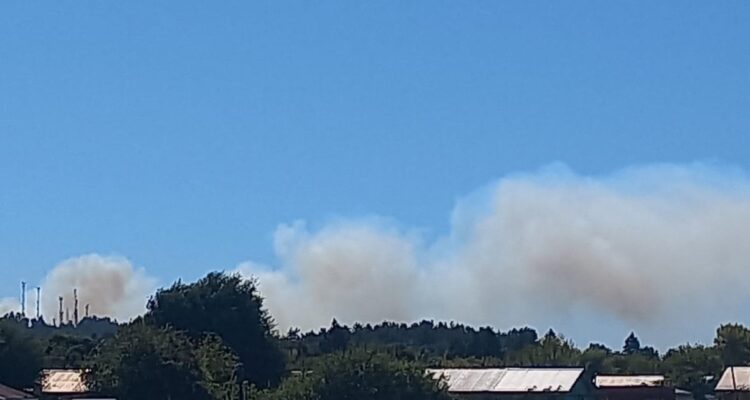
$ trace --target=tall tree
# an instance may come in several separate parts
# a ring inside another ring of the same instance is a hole
[[[741,324],[726,324],[720,326],[717,330],[714,341],[724,366],[732,366],[745,365],[750,363],[750,330]]]
[[[80,369],[85,358],[95,346],[95,342],[91,339],[84,337],[79,337],[68,335],[63,335],[57,334],[47,340],[44,352],[44,362],[45,368],[58,368],[69,369],[67,368]]]
[[[579,364],[581,354],[580,350],[576,348],[572,342],[557,334],[551,329],[538,341],[537,345],[528,346],[516,353],[514,358],[511,358],[511,362],[529,366],[574,366]]]
[[[159,290],[149,302],[146,320],[154,325],[162,327],[169,326],[184,332],[194,340],[206,334],[215,334],[237,354],[242,365],[241,377],[260,387],[276,385],[285,371],[285,360],[272,331],[274,322],[263,306],[263,300],[258,293],[255,281],[244,279],[237,274],[230,275],[218,272],[213,272],[193,284],[177,282],[168,289]]]
[[[345,350],[351,338],[351,333],[349,329],[340,325],[336,319],[334,318],[330,327],[324,335],[323,340],[320,346],[322,352],[327,353]]]
[[[114,396],[122,400],[152,400],[174,399],[217,400],[226,398],[217,388],[232,386],[232,374],[227,372],[237,367],[232,355],[213,340],[206,344],[206,348],[198,350],[186,336],[169,328],[156,328],[137,321],[119,331],[117,335],[106,340],[96,348],[85,364],[87,382],[94,391]]]
[[[714,384],[707,379],[708,376],[717,376],[721,373],[722,363],[716,348],[698,345],[694,346],[688,345],[682,345],[675,349],[669,350],[665,355],[662,364],[662,371],[676,386],[691,391],[696,399],[703,398],[713,390]]]
[[[601,344],[592,343],[581,355],[580,360],[580,364],[585,367],[586,371],[592,375],[611,372],[611,366],[608,361],[611,359],[612,354],[612,350]]]
[[[439,381],[425,374],[423,369],[412,364],[401,361],[383,353],[373,353],[362,351],[332,354],[324,357],[309,377],[290,378],[277,390],[261,394],[258,398],[264,400],[286,400],[290,399],[301,400],[449,400],[447,394]]]
[[[24,328],[20,328],[14,319],[10,318],[0,320],[0,382],[18,388],[26,388],[33,387],[35,381],[42,367],[42,351],[38,342],[29,334],[28,330]]]
[[[638,353],[641,349],[640,341],[636,336],[634,332],[631,332],[629,336],[625,340],[623,348],[623,353],[629,355]]]

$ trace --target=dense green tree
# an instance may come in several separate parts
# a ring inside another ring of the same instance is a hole
[[[660,360],[658,356],[653,356],[648,353],[643,353],[623,354],[619,353],[612,356],[607,362],[611,367],[611,372],[618,374],[631,374],[635,375],[642,374],[653,374],[659,372]]]
[[[167,289],[159,290],[149,302],[146,321],[160,327],[170,326],[185,333],[195,340],[206,334],[215,334],[237,354],[242,365],[241,377],[260,387],[271,386],[277,384],[285,371],[285,359],[273,334],[273,321],[263,306],[263,299],[259,296],[255,281],[243,279],[239,274],[230,275],[214,272],[194,283],[186,284],[179,282]]]
[[[634,332],[631,332],[629,336],[625,340],[622,352],[627,355],[638,353],[641,349],[640,340],[636,337]]]
[[[583,351],[580,357],[580,365],[585,367],[586,371],[592,376],[596,374],[607,373],[612,372],[611,359],[613,353],[612,350],[603,345],[592,343],[587,349]]]
[[[283,385],[275,391],[265,392],[256,397],[265,400],[286,400],[290,399],[301,400],[445,400],[450,399],[439,381],[425,374],[423,369],[409,363],[401,361],[387,354],[362,351],[354,351],[329,355],[321,360],[311,374],[287,379]]]
[[[44,364],[45,368],[71,368],[76,369],[81,367],[86,357],[94,347],[96,342],[90,338],[58,334],[53,336],[46,341],[46,345],[44,351]]]
[[[25,328],[20,328],[14,319],[4,319],[0,321],[0,382],[7,385],[18,388],[32,388],[42,366],[42,350],[40,344],[28,332]]]
[[[346,349],[351,338],[351,333],[349,329],[340,325],[336,319],[334,318],[331,325],[323,339],[320,346],[321,350],[325,353],[329,353],[333,352],[342,351]]]
[[[750,330],[741,324],[728,324],[720,326],[717,330],[714,341],[715,345],[718,351],[724,366],[730,366],[747,365],[750,361]]]
[[[571,341],[567,340],[562,336],[557,335],[551,328],[535,345],[525,347],[512,358],[509,361],[513,364],[518,364],[528,366],[579,366],[581,353],[574,345]]]
[[[194,354],[202,376],[201,380],[203,385],[214,399],[233,399],[238,398],[239,392],[239,388],[237,385],[237,375],[239,364],[237,357],[228,347],[226,347],[219,337],[214,335],[208,335],[201,339],[199,345],[195,347]]]
[[[717,351],[714,347],[684,345],[668,351],[663,358],[661,369],[668,379],[677,387],[691,391],[696,399],[702,398],[713,390],[714,383],[705,378],[712,376],[717,376],[721,373],[722,367],[721,359]]]
[[[124,400],[134,400],[193,399],[197,400],[224,399],[222,388],[232,386],[232,371],[236,366],[233,356],[224,349],[217,340],[210,338],[204,339],[203,346],[195,348],[193,343],[185,335],[170,328],[159,328],[148,326],[140,320],[126,327],[121,328],[117,335],[105,341],[95,349],[92,355],[84,365],[88,373],[86,379],[92,390]]]

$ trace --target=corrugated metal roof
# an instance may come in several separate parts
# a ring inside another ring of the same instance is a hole
[[[34,396],[22,391],[0,384],[0,400],[13,400],[30,399],[34,399]]]
[[[448,385],[448,391],[456,393],[481,392],[501,393],[554,392],[569,392],[584,372],[582,368],[503,368],[501,369],[430,369],[427,373],[432,373],[434,377],[439,378],[443,377]]]
[[[58,369],[54,370],[44,370],[42,373],[42,392],[51,394],[68,393],[84,393],[88,391],[88,389],[84,382],[82,370],[62,370]]]
[[[665,383],[665,377],[662,375],[598,375],[595,379],[595,385],[600,388],[612,388],[635,387],[654,387],[663,386]]]
[[[717,391],[750,391],[750,367],[728,367],[723,373],[715,389]]]

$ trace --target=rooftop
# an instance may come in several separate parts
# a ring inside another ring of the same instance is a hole
[[[88,391],[88,389],[85,384],[82,370],[47,369],[42,372],[42,392],[48,394],[79,393],[84,393]]]
[[[35,397],[23,391],[14,389],[10,387],[0,384],[0,400],[13,400],[28,399],[32,399]]]
[[[715,389],[717,391],[750,391],[750,367],[727,367],[724,371]]]
[[[616,388],[639,387],[657,387],[664,386],[666,382],[664,375],[598,375],[595,379],[595,386],[599,388]]]
[[[449,392],[460,393],[480,392],[495,393],[520,393],[553,392],[562,393],[569,392],[580,378],[583,372],[583,368],[496,368],[494,369],[431,369],[427,371],[437,378],[443,378],[447,384]]]

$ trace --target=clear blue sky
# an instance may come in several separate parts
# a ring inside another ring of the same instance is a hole
[[[448,215],[456,199],[501,176],[560,161],[585,174],[603,174],[630,164],[714,160],[747,169],[750,151],[746,138],[750,124],[750,5],[747,1],[706,2],[496,1],[90,1],[3,1],[0,9],[0,297],[16,295],[18,280],[38,281],[58,261],[89,252],[122,254],[166,282],[178,277],[191,279],[211,268],[232,268],[242,260],[273,261],[271,235],[277,224],[302,218],[319,225],[334,216],[382,215],[439,234],[447,231]]]

